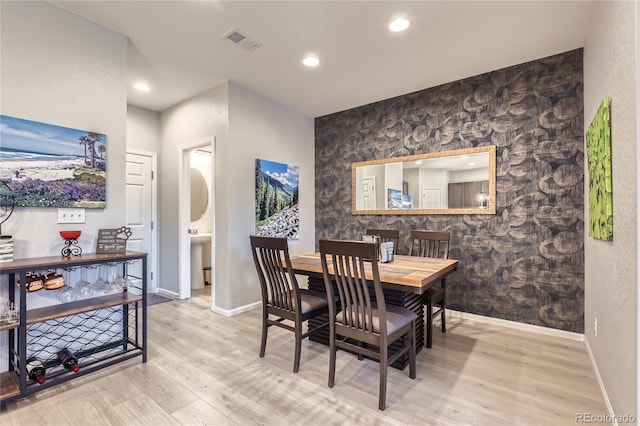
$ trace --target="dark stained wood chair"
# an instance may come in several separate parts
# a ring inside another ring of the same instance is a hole
[[[411,247],[410,254],[414,256],[430,257],[435,258],[448,258],[450,239],[450,232],[419,230],[412,230],[410,237],[412,242]],[[446,302],[446,281],[443,277],[439,285],[435,285],[425,292],[423,296],[423,302],[426,307],[425,322],[425,327],[427,335],[425,342],[427,348],[432,348],[433,320],[439,314],[441,318],[441,329],[443,333],[446,332],[445,308]],[[434,312],[434,306],[437,308]]]
[[[409,375],[414,380],[416,376],[416,343],[415,335],[417,315],[408,309],[386,304],[380,281],[375,244],[366,242],[353,241],[319,240],[324,281],[329,299],[329,322],[330,361],[328,386],[333,387],[335,382],[336,354],[338,347],[357,354],[360,360],[364,355],[380,362],[379,398],[379,409],[384,410],[386,405],[387,367],[401,356],[408,353],[410,370]],[[390,355],[390,344],[404,336],[408,337],[402,347],[394,354]],[[365,276],[365,267],[372,269],[372,279],[368,282]],[[336,299],[334,290],[338,295],[341,312],[336,312]]]
[[[381,242],[394,242],[394,255],[397,254],[398,245],[399,241],[399,231],[391,229],[366,229],[366,235],[379,235]]]
[[[253,257],[261,287],[262,295],[262,336],[260,350],[260,358],[264,357],[266,346],[268,328],[273,325],[295,332],[295,354],[293,372],[299,372],[302,340],[310,334],[328,325],[328,322],[324,322],[305,333],[302,332],[303,323],[311,318],[328,313],[328,303],[326,294],[314,292],[299,288],[295,275],[292,270],[288,249],[288,243],[286,238],[250,236]],[[294,325],[282,322],[286,320]]]

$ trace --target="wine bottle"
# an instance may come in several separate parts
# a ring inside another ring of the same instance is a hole
[[[58,360],[62,363],[63,367],[74,372],[75,373],[79,372],[78,361],[77,357],[69,350],[66,347],[57,353]]]
[[[45,373],[46,371],[42,363],[34,357],[32,357],[26,360],[26,371],[29,378],[39,384],[43,384],[45,381]]]

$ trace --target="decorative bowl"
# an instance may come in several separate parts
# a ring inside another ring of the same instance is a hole
[[[81,235],[81,231],[77,230],[73,231],[60,231],[60,233],[61,237],[68,240],[69,239],[76,239]]]

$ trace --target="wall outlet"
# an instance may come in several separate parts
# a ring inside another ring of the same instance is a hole
[[[58,224],[70,224],[85,223],[85,208],[58,208]]]
[[[594,317],[594,335],[597,336],[598,334],[598,328],[597,317]]]

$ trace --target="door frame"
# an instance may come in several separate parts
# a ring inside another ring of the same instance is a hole
[[[179,208],[178,217],[178,241],[179,245],[178,262],[178,299],[191,298],[191,289],[190,266],[191,262],[189,233],[190,217],[190,153],[193,149],[206,147],[210,149],[212,154],[211,173],[211,184],[208,189],[210,202],[211,224],[211,307],[215,306],[215,286],[216,282],[215,275],[215,243],[216,239],[215,206],[215,137],[212,136],[198,140],[179,146],[179,195],[178,204]]]
[[[151,186],[151,199],[152,197],[151,218],[152,223],[151,236],[152,240],[151,245],[151,253],[148,253],[148,275],[153,278],[147,280],[147,292],[155,293],[159,291],[158,260],[159,255],[158,234],[159,229],[158,218],[158,206],[157,202],[158,196],[158,180],[157,167],[158,169],[157,153],[133,148],[126,148],[126,154],[131,154],[150,157],[151,161],[151,169],[152,173]]]

